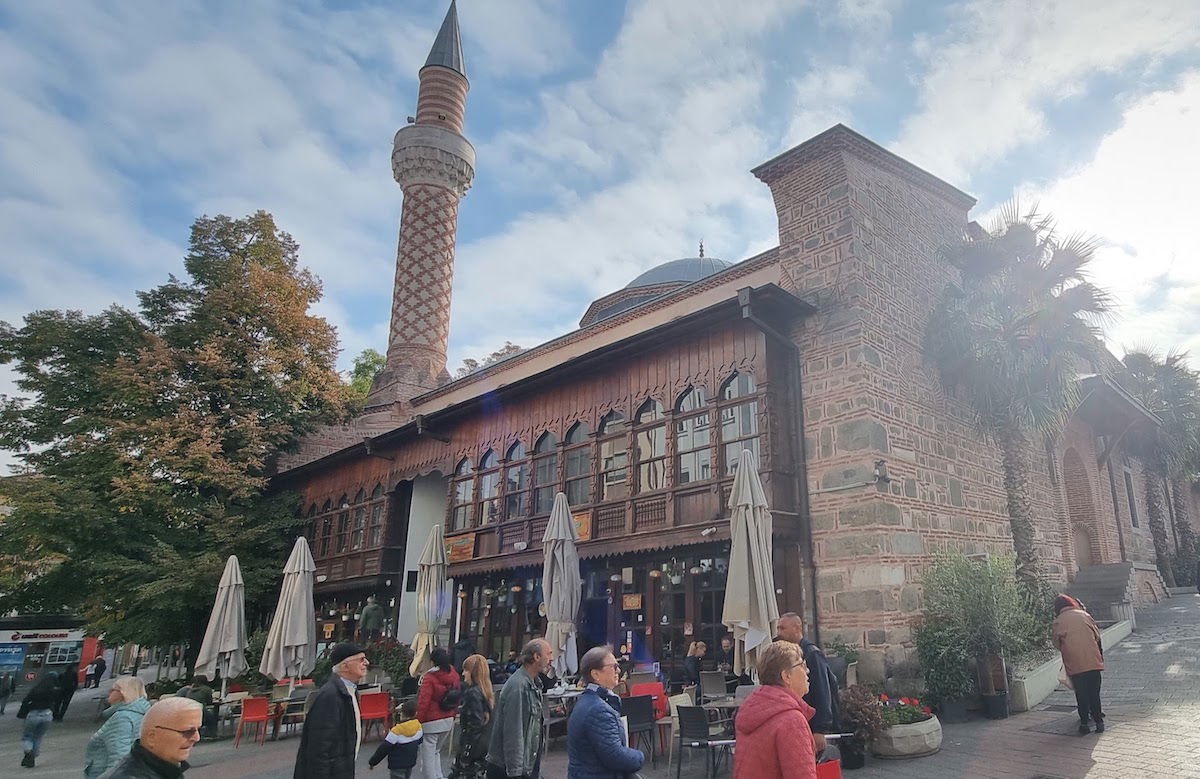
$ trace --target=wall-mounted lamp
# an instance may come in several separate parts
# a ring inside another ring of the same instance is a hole
[[[514,549],[517,551],[524,551],[528,547],[528,543],[524,541],[519,541],[514,543]]]
[[[514,593],[519,593],[523,590],[522,586],[518,585],[513,585],[510,590]]]
[[[707,537],[716,533],[717,529],[715,526],[703,529],[700,533],[702,537]]]
[[[649,573],[649,577],[656,579],[662,577],[662,572],[657,569],[652,569]]]
[[[689,572],[693,575],[699,575],[702,571],[699,566],[693,566]]]
[[[324,574],[318,574],[316,577],[316,581],[319,583],[324,582],[328,579],[328,576]]]
[[[347,500],[343,500],[341,504],[340,508],[344,510],[349,508],[350,505]]]

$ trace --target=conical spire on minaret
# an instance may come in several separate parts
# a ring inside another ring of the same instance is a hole
[[[450,6],[434,42],[424,67],[439,66],[451,69],[466,77],[466,71],[455,0],[451,0]]]

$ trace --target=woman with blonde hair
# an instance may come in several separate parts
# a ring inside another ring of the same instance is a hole
[[[694,641],[690,645],[684,660],[685,682],[688,685],[698,685],[700,681],[701,662],[707,651],[707,647],[704,641]]]
[[[449,779],[483,779],[487,774],[486,756],[489,744],[491,724],[490,716],[495,704],[495,698],[487,659],[479,654],[473,654],[463,662],[463,682],[462,705],[460,712],[461,733],[458,752]]]
[[[733,779],[816,779],[815,742],[808,722],[816,711],[802,699],[809,689],[808,672],[800,645],[780,639],[759,650],[757,666],[761,686],[749,695],[739,709],[735,722],[736,744],[734,756]]]
[[[85,752],[85,778],[90,779],[100,776],[123,759],[130,751],[139,734],[144,716],[151,706],[147,698],[144,684],[136,676],[122,676],[114,681],[108,696],[109,708],[102,714],[107,720],[90,739]]]

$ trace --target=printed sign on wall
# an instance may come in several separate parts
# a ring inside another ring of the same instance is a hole
[[[22,668],[24,664],[26,645],[18,643],[4,643],[0,645],[0,671],[16,671]]]

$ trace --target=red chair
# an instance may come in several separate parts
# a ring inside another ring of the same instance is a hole
[[[390,711],[390,694],[385,692],[377,693],[369,693],[359,696],[360,719],[363,724],[363,739],[364,743],[372,726],[377,725],[381,727],[380,739],[391,726]]]
[[[260,745],[264,743],[268,724],[271,720],[270,703],[268,698],[247,698],[242,701],[242,713],[237,729],[235,741],[235,749],[239,745],[244,725],[248,723],[256,724],[256,732]]]
[[[630,697],[644,695],[648,695],[653,696],[653,703],[656,719],[662,719],[669,716],[669,706],[662,682],[645,682],[633,685],[630,691]]]

